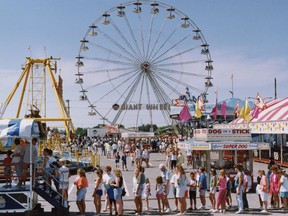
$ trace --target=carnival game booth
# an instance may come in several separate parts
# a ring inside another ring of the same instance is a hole
[[[267,106],[262,110],[260,109],[257,116],[253,116],[252,114],[254,110],[251,111],[251,119],[249,122],[245,122],[243,118],[238,118],[228,124],[214,125],[214,128],[221,129],[247,129],[251,130],[253,142],[269,142],[269,149],[259,149],[254,151],[254,160],[256,161],[268,163],[269,161],[269,157],[273,157],[276,162],[281,166],[288,167],[288,98],[283,99],[277,99],[270,101],[265,104]]]
[[[3,172],[4,168],[3,163],[3,156],[2,158],[0,179],[1,177],[0,196],[0,213],[19,212],[26,212],[33,209],[36,205],[38,200],[37,195],[33,190],[32,179],[32,175],[29,176],[29,181],[26,182],[25,186],[20,187],[16,185],[12,184],[11,186],[7,185],[5,181],[7,175]],[[5,140],[10,139],[14,139],[18,137],[32,144],[32,139],[39,136],[39,132],[38,123],[32,119],[18,119],[16,120],[0,120],[0,139],[4,141],[1,143],[6,143]],[[11,179],[13,180],[17,179],[17,176],[14,176],[11,172]],[[32,157],[30,157],[30,170],[32,170]],[[32,148],[28,148],[30,151],[30,155],[32,155]],[[11,165],[12,171],[15,168]],[[31,144],[25,144],[28,145],[33,145]]]
[[[194,129],[194,138],[189,140],[186,142],[178,143],[178,148],[184,148],[192,150],[192,161],[195,163],[192,165],[194,169],[204,166],[209,175],[209,171],[212,167],[218,170],[224,168],[233,180],[236,173],[234,168],[235,164],[239,163],[243,164],[244,169],[246,175],[250,176],[253,181],[253,151],[261,149],[269,149],[269,143],[256,143],[252,142],[251,131],[248,129]]]

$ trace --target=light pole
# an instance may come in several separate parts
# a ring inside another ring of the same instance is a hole
[[[67,103],[67,107],[69,118],[70,116],[70,100],[67,99],[66,101]]]

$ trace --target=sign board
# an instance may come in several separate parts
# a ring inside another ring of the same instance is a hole
[[[190,149],[193,150],[211,150],[211,146],[210,143],[206,142],[199,142],[195,141],[195,142],[190,143]]]
[[[270,148],[269,143],[257,143],[258,145],[258,150],[269,150]]]
[[[194,132],[194,137],[196,141],[216,142],[234,141],[238,141],[248,142],[252,141],[251,132],[251,130],[249,129],[216,129],[212,128],[214,129],[195,129]]]
[[[187,142],[178,142],[177,145],[177,147],[181,149],[185,149],[185,150],[189,148],[189,143]]]
[[[152,138],[154,137],[154,133],[152,132],[134,132],[130,133],[121,133],[121,137],[124,138]]]
[[[258,148],[258,144],[256,143],[238,143],[234,142],[220,143],[214,142],[216,143],[211,143],[211,150],[257,150]]]

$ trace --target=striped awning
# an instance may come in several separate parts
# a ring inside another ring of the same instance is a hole
[[[262,111],[261,110],[257,118],[252,118],[250,122],[248,123],[254,123],[283,121],[288,119],[288,98],[283,98],[285,99],[277,99],[270,101],[265,104],[269,107]],[[238,124],[247,123],[249,122],[245,122],[243,118],[238,118],[229,123],[230,124]],[[254,112],[253,111],[252,109],[250,115]]]
[[[2,119],[4,120],[0,120],[0,138],[16,137],[27,138],[31,138],[31,136],[39,136],[39,128],[37,122],[32,119],[18,119],[10,120]]]

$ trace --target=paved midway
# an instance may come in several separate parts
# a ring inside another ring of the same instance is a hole
[[[143,212],[143,215],[158,215],[158,211],[157,202],[155,195],[155,181],[156,177],[160,174],[159,167],[160,162],[165,164],[165,155],[158,153],[150,153],[150,161],[151,167],[145,169],[145,175],[149,178],[151,186],[151,193],[150,202],[149,202],[151,210]],[[126,189],[127,193],[124,199],[124,215],[135,215],[134,211],[135,207],[133,199],[132,188],[132,181],[134,170],[133,166],[131,169],[131,162],[129,157],[127,162],[129,171],[122,171],[124,178],[124,185]],[[92,194],[94,190],[94,181],[93,181],[96,176],[95,172],[88,172],[87,175],[89,186],[88,191],[86,195],[86,216],[91,216],[95,214],[95,206],[94,206]],[[212,208],[208,197],[206,199],[206,203],[207,210],[187,211],[186,215],[235,215],[236,210],[236,206],[235,193],[232,194],[233,202],[233,207],[224,213],[209,213],[208,209]],[[75,175],[70,177],[69,199],[70,211],[70,215],[73,216],[78,213],[78,209],[75,202],[76,198],[76,189],[73,184],[73,182],[76,177]],[[247,215],[263,215],[263,213],[260,213],[258,200],[258,196],[254,193],[248,193],[248,200],[250,209],[244,213]],[[111,165],[113,169],[115,167],[115,163],[114,159],[107,159],[103,156],[101,156],[101,163],[100,165],[103,170],[106,165]],[[254,163],[254,177],[257,176],[257,170],[262,169],[267,170],[267,164]],[[39,201],[44,209],[45,212],[51,212],[51,206],[39,196]],[[287,213],[283,213],[283,210],[277,210],[269,209],[269,215],[288,215]],[[170,197],[169,202],[172,210],[175,209],[174,200],[172,199],[171,190],[169,196]],[[200,206],[199,194],[197,194],[197,206]],[[164,213],[163,215],[175,215],[179,212],[172,212],[168,214]],[[101,215],[109,215],[109,211],[104,213],[101,213]],[[191,207],[187,198],[187,208]],[[143,202],[143,209],[147,208],[146,207],[145,202]],[[102,209],[104,204],[104,200],[102,200]],[[190,171],[186,169],[186,173]],[[208,192],[205,194],[208,196]],[[187,176],[189,177],[189,173]]]

